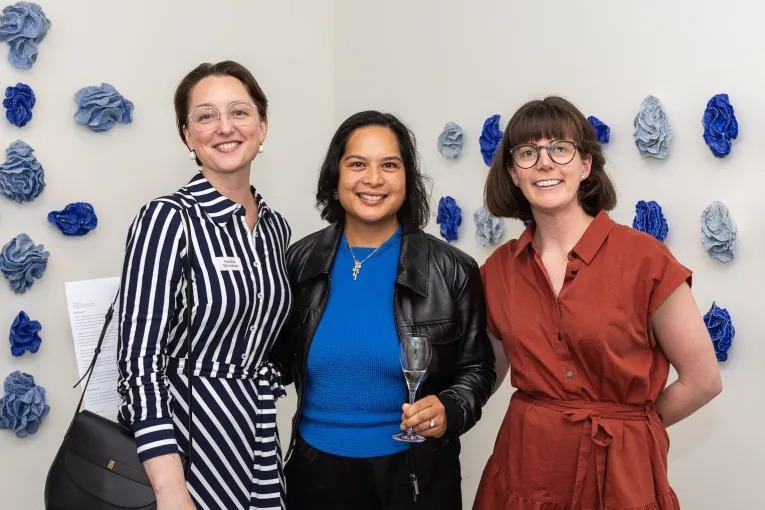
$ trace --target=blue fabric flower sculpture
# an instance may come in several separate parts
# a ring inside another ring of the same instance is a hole
[[[495,114],[485,120],[481,134],[479,138],[480,150],[484,161],[487,166],[491,165],[502,139],[503,134],[499,127],[500,114]]]
[[[84,202],[76,202],[67,205],[62,211],[51,211],[48,215],[48,221],[58,227],[64,235],[71,236],[82,236],[94,229],[97,225],[97,217],[92,205]]]
[[[730,152],[732,147],[731,140],[737,138],[738,132],[738,123],[734,111],[727,94],[717,94],[708,101],[702,120],[704,131],[703,136],[706,143],[716,157],[721,158],[727,156]]]
[[[10,46],[9,60],[13,66],[22,69],[30,69],[35,62],[38,52],[38,46],[45,36],[51,24],[38,4],[23,1],[4,8],[0,17],[0,42],[7,42]]]
[[[118,122],[129,124],[132,120],[133,103],[125,98],[110,84],[102,83],[101,87],[91,86],[82,88],[74,95],[78,106],[78,110],[74,117],[78,124],[83,125],[96,132],[104,132],[109,130]]]
[[[474,222],[476,226],[476,232],[475,237],[478,244],[482,246],[497,245],[504,233],[504,225],[502,220],[490,214],[483,205],[473,215]]]
[[[661,206],[656,201],[645,201],[641,200],[636,203],[636,212],[632,226],[637,230],[647,233],[662,242],[666,239],[668,232],[668,224],[663,214]]]
[[[7,243],[0,251],[0,271],[9,282],[11,289],[18,294],[24,293],[34,284],[35,280],[42,277],[47,267],[49,252],[44,251],[44,245],[36,245],[27,234],[22,233]]]
[[[27,351],[33,353],[37,352],[41,344],[42,340],[38,333],[42,328],[40,321],[31,320],[25,312],[21,311],[14,320],[10,330],[10,334],[11,352],[13,356],[18,357],[22,355]]]
[[[33,154],[33,149],[27,144],[20,140],[15,140],[6,150],[7,159],[0,167],[0,193],[7,198],[19,202],[32,201],[45,189],[44,170]]]
[[[726,361],[728,357],[728,350],[730,349],[735,332],[729,312],[724,308],[720,308],[713,302],[712,306],[708,312],[704,315],[704,321],[713,343],[715,353],[718,361]]]
[[[610,127],[604,123],[596,117],[590,115],[587,119],[593,128],[598,139],[599,143],[604,144],[609,142],[610,138]]]
[[[28,123],[32,118],[32,109],[37,101],[34,92],[28,85],[21,83],[17,83],[16,87],[7,87],[2,105],[7,109],[6,114],[7,120],[18,127],[22,127]]]
[[[440,225],[440,235],[449,242],[456,240],[458,237],[457,229],[462,223],[461,209],[457,204],[454,198],[446,196],[439,199],[436,222]]]
[[[722,202],[716,201],[705,208],[701,215],[701,239],[702,245],[709,255],[723,262],[729,262],[733,260],[737,234],[737,228],[730,216],[728,208]]]
[[[672,134],[669,120],[657,98],[649,95],[642,101],[640,109],[633,122],[635,128],[634,137],[635,144],[644,158],[650,157],[658,159],[665,159],[669,153],[669,144]]]
[[[38,431],[41,420],[49,413],[50,408],[46,401],[46,392],[44,388],[35,384],[33,376],[16,370],[8,376],[4,383],[5,394],[0,401],[0,429],[8,429],[14,431],[17,437],[23,438]]]
[[[449,159],[454,159],[460,156],[463,148],[463,131],[461,127],[453,122],[447,122],[441,134],[439,135],[437,143],[438,150],[441,155]]]

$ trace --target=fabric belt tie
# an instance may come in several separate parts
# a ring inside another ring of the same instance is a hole
[[[555,400],[535,397],[517,390],[513,397],[533,405],[560,412],[563,419],[569,422],[583,424],[578,456],[575,485],[571,504],[572,508],[579,508],[585,479],[589,465],[589,459],[594,449],[598,489],[598,509],[603,510],[605,506],[605,484],[607,469],[607,450],[613,442],[613,420],[630,421],[649,421],[651,414],[656,412],[652,402],[643,406],[580,400]]]

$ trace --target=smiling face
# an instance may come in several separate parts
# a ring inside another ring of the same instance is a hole
[[[379,126],[367,126],[353,131],[346,144],[345,151],[340,160],[340,171],[337,190],[339,201],[345,211],[345,224],[346,232],[365,232],[373,231],[379,233],[383,241],[395,231],[399,224],[397,214],[404,201],[406,193],[406,175],[397,137],[390,128]]]
[[[509,169],[512,180],[518,186],[529,203],[533,213],[556,213],[582,207],[578,200],[578,192],[581,181],[589,176],[592,161],[589,155],[583,157],[578,150],[570,162],[565,164],[558,164],[550,158],[546,149],[540,149],[538,162],[530,168],[519,168],[514,161]],[[540,146],[551,144],[552,139],[542,138],[528,142]]]
[[[251,163],[258,153],[259,146],[265,139],[267,132],[267,121],[257,114],[253,123],[237,126],[233,125],[227,115],[228,110],[231,105],[238,102],[255,103],[242,82],[231,76],[208,76],[197,83],[192,89],[189,96],[189,113],[198,107],[205,106],[213,108],[220,113],[220,119],[215,129],[211,131],[200,131],[188,120],[183,130],[188,147],[196,152],[198,158],[202,163],[203,171],[226,174],[249,170]]]

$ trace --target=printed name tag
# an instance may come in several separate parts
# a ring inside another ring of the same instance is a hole
[[[242,265],[241,261],[239,257],[214,257],[213,261],[216,268],[220,271],[242,271]]]

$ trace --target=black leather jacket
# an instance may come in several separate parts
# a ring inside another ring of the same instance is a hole
[[[419,229],[408,229],[403,232],[394,295],[394,313],[399,336],[409,331],[429,335],[433,346],[433,355],[426,376],[418,391],[418,398],[431,394],[437,395],[446,409],[447,429],[441,440],[429,440],[414,447],[414,456],[422,479],[428,479],[429,467],[443,459],[443,453],[454,459],[459,474],[459,441],[455,439],[474,425],[481,416],[481,409],[490,396],[496,377],[493,351],[486,333],[486,315],[483,287],[478,266],[471,257]],[[293,447],[302,410],[304,384],[307,356],[314,333],[324,310],[329,290],[331,270],[342,232],[342,225],[334,224],[300,240],[288,249],[287,264],[295,304],[289,320],[272,351],[271,358],[281,367],[285,383],[294,382],[298,393],[298,407],[294,417],[289,450]],[[407,396],[402,395],[402,404]]]

